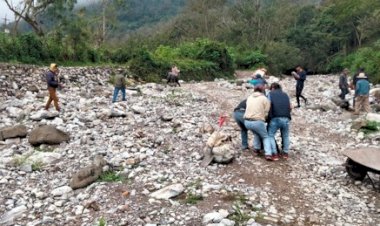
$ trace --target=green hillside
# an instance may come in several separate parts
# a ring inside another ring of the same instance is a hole
[[[188,79],[198,79],[231,76],[234,69],[252,69],[262,66],[267,67],[272,74],[277,75],[288,71],[298,64],[307,68],[310,73],[325,73],[338,72],[346,66],[355,72],[359,67],[364,67],[374,83],[380,81],[380,1],[376,0],[200,0],[118,0],[102,1],[82,7],[70,8],[66,4],[75,0],[61,0],[53,2],[43,13],[44,17],[35,20],[34,34],[1,35],[0,60],[42,63],[53,60],[65,63],[85,64],[90,63],[112,63],[129,65],[134,74],[141,77],[158,80],[164,76],[166,70],[174,63],[186,69]]]

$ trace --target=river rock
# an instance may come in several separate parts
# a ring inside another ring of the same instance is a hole
[[[24,205],[16,207],[9,211],[3,214],[0,218],[0,225],[5,225],[13,222],[16,218],[20,217],[23,213],[27,211],[27,207]]]
[[[181,194],[184,190],[185,189],[183,185],[181,184],[174,184],[169,186],[168,186],[152,193],[151,192],[150,196],[157,199],[169,199],[177,196]]]
[[[0,130],[0,140],[3,140],[11,138],[18,138],[16,137],[22,138],[26,137],[27,133],[27,129],[26,126],[22,125],[16,125],[18,126],[11,127],[7,127]]]
[[[107,163],[102,156],[98,155],[99,156],[96,156],[94,161],[91,165],[79,170],[78,172],[73,175],[69,185],[72,189],[76,189],[85,187],[90,184],[94,182],[98,179],[102,172],[103,166],[105,166]]]
[[[42,144],[48,144],[53,145],[58,144],[69,141],[70,138],[68,134],[58,129],[53,126],[48,125],[44,125],[35,129],[30,133],[29,138],[29,143],[35,146]]]

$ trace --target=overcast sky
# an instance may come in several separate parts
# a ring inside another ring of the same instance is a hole
[[[13,14],[8,8],[4,0],[0,0],[0,20],[1,18],[0,23],[3,24],[4,22],[4,20],[5,16],[6,16],[8,20],[14,20],[14,18]],[[18,0],[14,2],[18,2],[21,0]]]
[[[14,19],[14,15],[8,8],[4,0],[0,0],[0,24],[3,24],[4,22],[4,18],[7,17],[8,21],[13,21]],[[96,1],[97,0],[78,0],[78,3],[88,3]],[[17,5],[21,0],[11,0],[11,3],[12,1],[14,5]]]

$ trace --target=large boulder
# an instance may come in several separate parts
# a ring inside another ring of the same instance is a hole
[[[374,121],[380,123],[380,114],[370,113],[368,113],[366,117],[367,120],[370,121]]]
[[[233,160],[234,156],[234,150],[231,144],[232,143],[227,143],[220,146],[215,147],[212,149],[213,161],[217,163],[229,163]]]
[[[68,134],[58,129],[53,126],[48,125],[44,125],[35,129],[30,133],[29,138],[29,143],[35,146],[42,144],[45,144],[54,145],[69,141],[70,138]]]
[[[90,165],[81,169],[76,173],[73,175],[69,185],[72,189],[76,189],[85,187],[94,182],[98,179],[102,172],[102,169],[107,163],[102,156],[98,155],[97,157],[96,155],[94,162]]]
[[[374,97],[377,101],[380,101],[380,88],[375,88],[370,90],[370,95]]]
[[[26,126],[22,125],[16,125],[18,126],[11,127],[7,127],[0,130],[0,140],[3,140],[11,138],[19,138],[17,137],[23,138],[27,136],[27,130]]]
[[[232,147],[231,140],[231,136],[228,135],[220,131],[215,131],[209,138],[206,144],[206,147],[204,151],[204,156],[203,160],[201,164],[202,166],[206,166],[210,164],[211,162],[222,163],[229,163],[233,161],[234,155],[234,148]]]

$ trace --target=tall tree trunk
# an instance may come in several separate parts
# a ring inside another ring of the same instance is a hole
[[[103,4],[102,19],[102,39],[101,37],[102,43],[104,43],[106,35],[106,0],[103,0]]]

